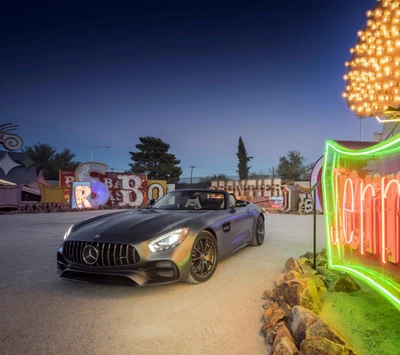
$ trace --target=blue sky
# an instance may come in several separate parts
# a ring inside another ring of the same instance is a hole
[[[171,145],[170,151],[180,159],[184,177],[190,175],[190,166],[195,165],[194,176],[204,176],[216,173],[234,175],[237,168],[237,148],[239,136],[243,138],[248,154],[254,157],[251,170],[268,172],[288,150],[299,150],[310,163],[317,160],[323,153],[325,139],[360,140],[360,123],[341,96],[344,89],[345,61],[350,59],[349,49],[357,42],[357,31],[365,27],[366,11],[375,7],[376,0],[300,1],[232,1],[175,2],[157,1],[147,5],[142,2],[88,2],[40,1],[3,5],[0,18],[1,40],[0,123],[11,122],[20,126],[16,132],[24,139],[25,145],[48,143],[60,150],[68,148],[77,155],[76,161],[89,161],[92,147],[107,145],[112,148],[94,150],[94,158],[121,172],[129,168],[130,156],[141,136],[157,136]],[[381,126],[371,118],[364,121],[364,140],[372,140],[374,132],[381,131]]]

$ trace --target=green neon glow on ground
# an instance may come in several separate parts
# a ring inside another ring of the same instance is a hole
[[[373,266],[369,265],[367,256],[362,256],[359,250],[360,246],[357,249],[353,250],[350,245],[344,245],[341,235],[340,241],[335,247],[332,243],[331,226],[334,226],[336,217],[335,210],[339,211],[338,221],[340,229],[342,225],[341,206],[340,202],[342,197],[338,197],[334,188],[335,178],[334,169],[339,167],[346,168],[350,170],[356,170],[359,176],[372,175],[376,173],[384,174],[378,169],[386,164],[384,162],[396,155],[400,161],[400,134],[392,138],[370,147],[359,150],[354,150],[346,148],[334,141],[327,141],[325,144],[324,162],[322,170],[322,182],[325,228],[326,232],[328,264],[329,268],[342,270],[362,280],[378,291],[381,295],[387,299],[400,311],[400,264],[389,269],[387,264],[379,263],[375,260]],[[396,174],[400,169],[396,171],[390,171],[385,174],[392,173]],[[379,254],[372,257],[375,258],[379,259]],[[336,208],[339,202],[339,209]],[[376,241],[379,245],[380,240]]]

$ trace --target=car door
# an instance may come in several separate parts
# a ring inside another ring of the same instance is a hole
[[[233,241],[233,245],[236,247],[243,243],[248,242],[252,240],[252,235],[254,224],[256,211],[248,204],[240,206],[237,203],[236,206],[231,213],[236,217],[234,224],[232,228],[233,233],[232,235]]]
[[[223,255],[231,252],[247,243],[251,238],[252,230],[252,212],[250,208],[247,208],[247,205],[242,207],[236,207],[236,199],[232,200],[232,196],[229,209],[224,210],[225,217],[221,219],[220,223],[223,231],[222,245],[223,249]]]

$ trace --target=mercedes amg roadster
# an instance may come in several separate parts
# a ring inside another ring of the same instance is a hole
[[[220,259],[248,245],[259,246],[263,244],[265,231],[263,213],[257,205],[241,200],[236,200],[235,196],[224,191],[201,189],[191,190],[176,190],[168,193],[156,201],[150,200],[148,205],[143,208],[107,214],[85,220],[71,226],[65,234],[63,243],[57,253],[57,266],[60,277],[73,280],[99,283],[126,284],[145,286],[183,281],[199,283],[209,280],[215,272]]]

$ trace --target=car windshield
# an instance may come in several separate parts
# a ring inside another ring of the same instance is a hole
[[[182,190],[177,190],[168,193],[165,195],[153,205],[153,208],[159,209],[178,210],[219,210],[225,208],[225,196],[223,192],[213,191]]]

